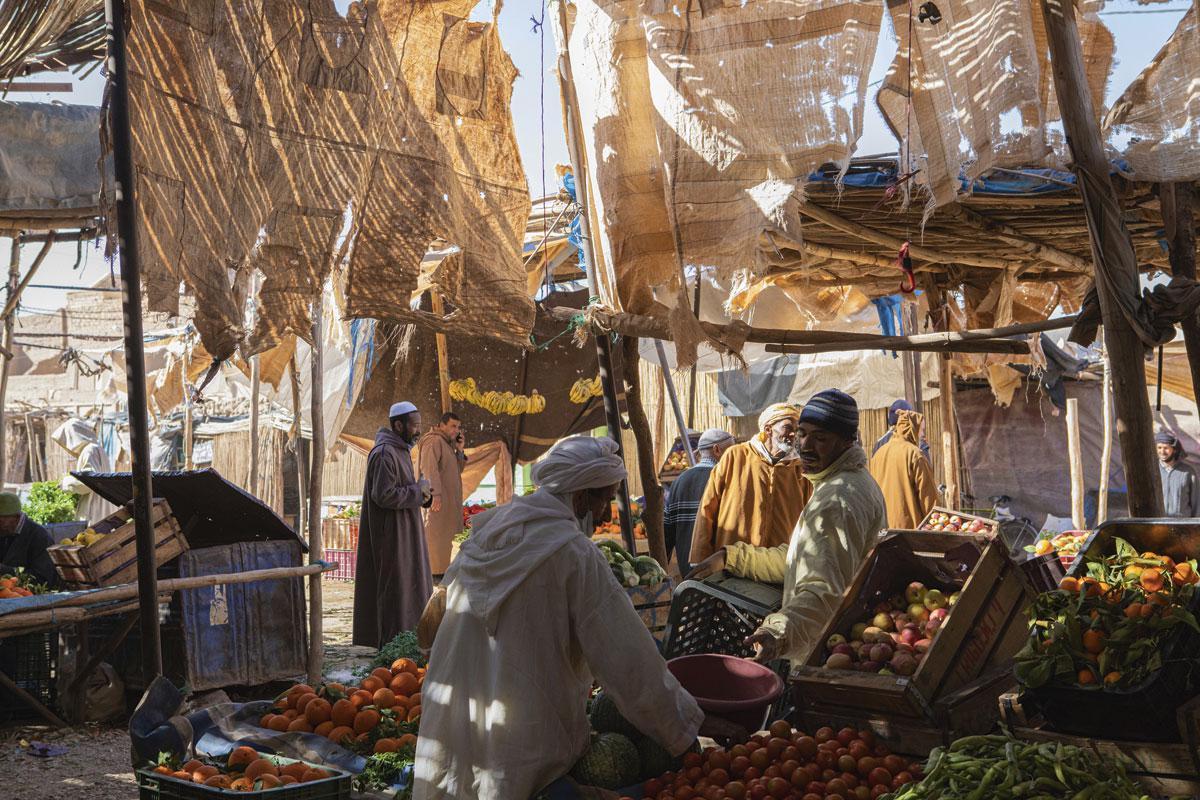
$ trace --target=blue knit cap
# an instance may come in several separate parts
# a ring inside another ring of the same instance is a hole
[[[894,426],[898,420],[898,412],[902,410],[907,411],[913,411],[912,405],[904,399],[898,399],[890,406],[887,415],[887,423],[889,427]]]
[[[859,414],[856,402],[851,396],[837,389],[830,389],[818,393],[811,398],[801,411],[800,422],[812,424],[855,441],[858,434]]]

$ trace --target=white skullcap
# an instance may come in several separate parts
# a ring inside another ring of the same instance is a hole
[[[417,407],[412,403],[408,401],[401,401],[393,404],[390,408],[389,415],[389,419],[393,419],[410,413],[418,411]]]
[[[617,453],[617,444],[608,437],[574,436],[559,440],[533,468],[530,474],[535,485],[553,494],[568,494],[583,490],[611,486],[626,478],[627,473],[622,459]]]
[[[734,440],[734,436],[728,432],[722,429],[711,428],[704,431],[698,441],[698,449],[705,450],[717,445],[723,444]]]

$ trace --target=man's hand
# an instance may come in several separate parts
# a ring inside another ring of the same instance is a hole
[[[724,718],[707,714],[699,730],[699,734],[713,739],[724,746],[749,741],[750,733],[743,727]]]
[[[725,569],[726,562],[726,552],[725,548],[720,548],[715,553],[693,567],[686,577],[687,580],[701,580]]]
[[[745,645],[752,648],[755,653],[753,660],[761,663],[773,661],[779,658],[781,647],[780,640],[775,634],[768,630],[760,628],[744,640]]]
[[[441,511],[442,507],[442,502],[440,496],[435,495],[432,500],[431,510],[433,513],[437,513]]]

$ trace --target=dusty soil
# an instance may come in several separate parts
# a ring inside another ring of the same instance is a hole
[[[132,768],[130,741],[126,727],[115,725],[86,725],[60,730],[27,719],[22,723],[9,723],[0,728],[0,781],[4,796],[13,800],[130,800],[139,796]],[[352,670],[369,662],[375,651],[350,645],[354,582],[325,580],[323,584],[323,639],[325,646],[324,673],[332,679],[346,678]],[[38,742],[66,749],[62,754],[46,757],[31,755]]]

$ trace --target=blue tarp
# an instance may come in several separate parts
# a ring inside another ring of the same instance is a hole
[[[965,176],[960,176],[963,191],[981,195],[1020,195],[1041,194],[1066,191],[1074,191],[1075,177],[1071,172],[1046,168],[1022,168],[1019,175],[1009,172],[995,172],[975,180],[973,185],[966,180]],[[849,172],[842,179],[842,184],[847,187],[868,189],[873,188],[885,189],[893,185],[898,175],[895,167],[858,172]],[[809,176],[809,181],[817,183],[834,183],[838,180],[836,171],[816,171]],[[1128,164],[1121,159],[1111,163],[1111,174],[1128,171]]]

